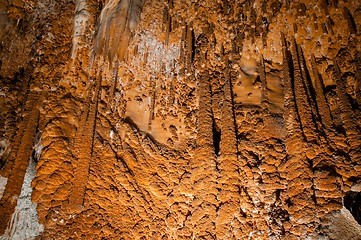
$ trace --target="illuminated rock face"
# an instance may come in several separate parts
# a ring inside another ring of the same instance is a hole
[[[361,164],[360,114],[361,96],[361,57],[360,53],[361,7],[359,1],[320,0],[316,1],[208,1],[64,0],[58,1],[10,0],[0,2],[0,69],[0,234],[4,240],[12,229],[21,229],[27,234],[15,233],[31,240],[37,233],[44,239],[338,239],[360,239],[361,203]],[[13,213],[26,216],[18,206],[23,184],[31,181],[26,173],[30,160],[36,162],[36,175],[26,196],[37,206],[37,217],[33,210],[28,229],[21,220],[14,222]]]

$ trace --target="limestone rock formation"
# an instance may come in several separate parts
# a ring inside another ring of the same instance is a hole
[[[361,2],[357,0],[296,0],[217,0],[211,1],[181,0],[0,0],[0,239],[311,239],[361,239],[361,48]]]

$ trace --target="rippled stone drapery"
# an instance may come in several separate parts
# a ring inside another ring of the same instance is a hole
[[[361,7],[358,1],[264,1],[260,0],[240,1],[144,1],[130,0],[20,1],[0,1],[0,25],[4,31],[0,33],[0,128],[0,179],[4,188],[0,202],[0,235],[6,231],[15,208],[30,157],[36,160],[36,176],[32,183],[32,201],[37,204],[39,222],[45,226],[41,238],[67,239],[71,238],[88,239],[96,238],[115,239],[191,239],[260,239],[337,238],[344,225],[352,229],[346,237],[357,237],[361,231],[351,214],[357,217],[359,210],[347,210],[352,201],[357,202],[360,190],[360,115],[361,62],[359,52]],[[36,136],[41,136],[41,157],[35,155]],[[343,206],[343,196],[350,200]]]

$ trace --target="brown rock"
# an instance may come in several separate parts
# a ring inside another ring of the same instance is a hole
[[[360,102],[360,13],[357,1],[321,1],[312,3],[308,1],[188,1],[97,0],[23,1],[0,1],[0,175],[0,223],[0,236],[11,239],[25,239],[29,231],[43,239],[289,239],[318,239],[322,236],[337,237],[336,231],[344,232],[347,224],[353,223],[351,239],[359,239],[356,220],[360,214],[355,206],[348,214],[343,206],[344,194],[349,191],[359,192],[361,175]],[[20,207],[24,186],[31,183],[27,197],[36,205]],[[34,179],[25,177],[29,160],[36,166]],[[29,212],[33,208],[30,224],[20,217]],[[338,226],[331,224],[334,219]]]

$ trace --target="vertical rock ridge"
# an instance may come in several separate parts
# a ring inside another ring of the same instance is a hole
[[[77,135],[75,139],[74,148],[79,151],[76,157],[77,161],[75,166],[73,184],[71,194],[69,197],[69,204],[70,210],[76,212],[81,211],[83,204],[84,200],[84,196],[89,175],[89,167],[92,155],[93,149],[93,145],[95,134],[96,118],[98,110],[98,104],[99,92],[101,80],[101,70],[97,75],[95,82],[93,86],[94,90],[94,95],[89,97],[89,110],[83,112],[82,119],[84,126]]]
[[[337,95],[340,102],[341,117],[346,134],[348,143],[350,148],[349,150],[349,154],[351,158],[357,161],[360,159],[360,134],[355,122],[354,123],[355,118],[354,113],[351,106],[349,101],[346,95],[347,94],[345,88],[344,78],[342,77],[340,69],[338,65],[337,59],[334,59],[334,64],[336,88]]]
[[[294,71],[294,88],[296,103],[297,110],[299,115],[303,133],[304,133],[307,141],[310,142],[315,141],[315,128],[314,124],[312,120],[312,115],[311,110],[309,106],[310,103],[307,101],[308,97],[306,87],[304,81],[305,78],[303,65],[299,50],[297,44],[295,40],[293,40],[292,49],[292,55]]]
[[[17,201],[15,200],[19,197],[25,174],[27,168],[29,163],[28,159],[30,159],[35,138],[36,130],[38,124],[39,116],[38,104],[42,102],[38,92],[31,92],[27,100],[24,115],[24,117],[28,118],[23,126],[24,126],[23,134],[22,139],[17,152],[13,161],[14,161],[13,167],[10,175],[4,192],[2,197],[0,201],[0,209],[2,213],[0,234],[3,234],[10,221],[11,217],[14,212]]]
[[[216,227],[218,234],[221,238],[230,238],[235,235],[235,234],[231,227],[233,222],[238,218],[229,213],[232,212],[239,212],[239,178],[240,180],[238,169],[239,169],[237,155],[238,150],[237,149],[236,130],[232,105],[233,104],[231,92],[231,80],[228,60],[226,64],[223,89],[223,100],[220,105],[221,109],[221,131],[222,135],[221,138],[220,155],[216,161],[218,162],[217,167],[219,174],[217,181],[219,191],[217,197],[219,201],[217,210]]]
[[[315,57],[312,53],[311,60],[312,68],[314,79],[314,88],[315,88],[317,108],[321,118],[321,120],[323,127],[323,131],[325,131],[327,136],[331,141],[332,142],[334,141],[335,132],[334,131],[334,126],[333,121],[331,117],[331,113],[326,99],[325,96],[324,89],[324,85],[320,75],[317,68],[317,64],[315,58]]]
[[[295,236],[305,234],[316,227],[309,225],[316,220],[312,213],[314,210],[314,204],[307,202],[311,198],[312,194],[311,190],[312,184],[311,178],[312,174],[310,167],[305,156],[306,146],[305,140],[300,141],[302,132],[297,122],[298,115],[300,117],[300,121],[303,125],[312,123],[306,115],[308,110],[307,106],[305,102],[306,93],[304,88],[298,60],[294,60],[298,58],[295,41],[293,42],[292,51],[292,55],[287,49],[286,43],[284,38],[283,42],[284,76],[285,98],[285,120],[287,132],[287,136],[285,142],[287,154],[286,164],[282,164],[280,170],[285,173],[286,178],[288,182],[286,193],[289,202],[286,208],[287,212],[291,215],[297,215],[297,218],[292,220],[292,225],[285,226],[286,231]],[[314,133],[307,129],[308,125],[302,128],[307,137]],[[293,81],[290,72],[290,68],[288,63],[293,62],[294,79]],[[302,122],[302,117],[306,117],[303,121]],[[291,82],[294,81],[294,87]]]

